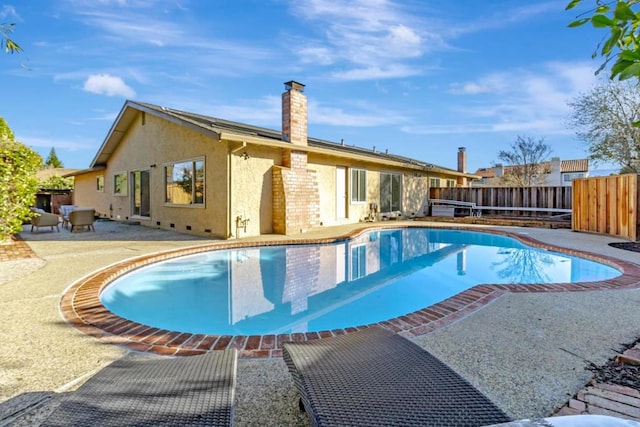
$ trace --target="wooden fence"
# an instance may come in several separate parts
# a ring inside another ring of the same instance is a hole
[[[640,196],[639,176],[635,174],[577,179],[573,181],[573,201],[572,230],[577,231],[584,231],[611,235],[637,241],[639,236],[640,216],[639,210]]]
[[[479,206],[491,206],[509,208],[547,208],[572,209],[572,188],[568,186],[559,187],[462,187],[430,188],[430,199],[439,199],[454,200],[474,203]],[[521,215],[531,215],[531,212],[520,212]],[[484,214],[493,212],[485,210]],[[544,213],[537,213],[541,215],[549,215]],[[509,214],[518,214],[516,211]]]

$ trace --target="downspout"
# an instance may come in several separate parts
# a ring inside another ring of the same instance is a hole
[[[231,213],[232,205],[232,176],[233,178],[232,169],[232,155],[238,151],[247,147],[246,141],[242,141],[241,145],[235,148],[228,151],[227,162],[227,183],[228,187],[227,192],[228,197],[227,204],[227,230],[226,234],[228,239],[233,238],[232,229],[233,226],[232,221],[232,211]]]

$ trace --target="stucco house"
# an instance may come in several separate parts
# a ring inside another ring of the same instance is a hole
[[[74,204],[93,207],[101,217],[124,221],[136,221],[147,226],[213,237],[226,238],[265,234],[297,234],[316,227],[380,219],[384,217],[421,215],[427,202],[430,177],[464,185],[477,176],[466,173],[466,154],[462,148],[458,155],[458,171],[421,161],[391,154],[307,137],[307,101],[302,83],[286,82],[282,100],[282,131],[277,131],[139,102],[126,101],[89,168],[75,173]]]
[[[589,177],[589,163],[587,159],[562,160],[558,157],[554,157],[549,161],[543,162],[539,164],[540,175],[536,177],[536,185],[543,186],[572,186],[572,179]],[[509,175],[517,166],[497,164],[495,166],[478,169],[474,174],[481,178],[473,182],[472,186],[487,185],[499,185],[503,177]]]

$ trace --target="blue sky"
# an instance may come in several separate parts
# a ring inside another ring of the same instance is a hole
[[[280,130],[281,116],[280,96],[287,80],[305,83],[309,106],[309,136],[404,155],[455,169],[457,147],[467,147],[469,172],[498,162],[498,151],[507,149],[517,136],[543,138],[553,149],[552,155],[567,159],[586,158],[586,148],[567,125],[568,101],[592,87],[600,79],[593,74],[602,61],[590,57],[604,33],[589,27],[567,29],[577,12],[565,12],[566,0],[463,0],[451,1],[417,0],[163,0],[16,0],[0,3],[0,23],[16,22],[13,38],[25,52],[0,56],[0,111],[18,139],[46,157],[53,146],[66,168],[88,168],[126,99],[130,99]]]

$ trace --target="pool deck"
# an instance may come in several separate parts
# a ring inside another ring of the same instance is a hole
[[[113,317],[96,301],[99,290],[116,275],[164,257],[201,250],[232,246],[326,241],[359,233],[368,223],[314,230],[296,239],[277,235],[230,241],[215,241],[136,226],[97,222],[95,232],[60,232],[20,233],[25,240],[0,251],[0,306],[7,319],[0,327],[3,345],[0,354],[0,401],[36,392],[69,390],[103,366],[131,349],[166,354],[192,354],[212,349],[231,347],[239,349],[244,358],[239,365],[238,404],[235,425],[306,425],[306,418],[296,410],[296,394],[280,357],[282,341],[303,340],[349,332],[341,330],[312,334],[293,334],[241,337],[188,335],[156,330]],[[612,280],[579,284],[538,285],[531,287],[482,284],[433,306],[380,324],[414,340],[458,371],[514,418],[548,416],[572,401],[574,413],[581,408],[578,393],[583,391],[592,374],[584,371],[585,360],[601,364],[614,356],[622,343],[630,343],[639,337],[640,270],[638,254],[613,248],[606,244],[620,239],[562,230],[522,228],[465,226],[460,228],[513,234],[527,243],[597,260],[620,268],[625,274]],[[440,226],[430,222],[383,222],[382,226]]]
[[[167,355],[187,356],[201,354],[211,350],[237,349],[241,357],[282,357],[282,343],[293,341],[297,342],[340,335],[371,326],[361,325],[350,328],[314,332],[271,335],[211,335],[184,333],[156,328],[124,319],[112,313],[103,306],[100,300],[100,293],[109,283],[135,269],[167,259],[209,251],[213,249],[236,249],[257,245],[254,241],[228,242],[201,245],[142,256],[115,264],[79,280],[67,289],[61,300],[61,313],[66,321],[83,332],[96,338],[107,344],[124,345],[132,350]],[[602,255],[585,253],[539,242],[529,237],[502,230],[486,230],[492,233],[514,237],[534,247],[541,247],[605,263],[622,271],[622,275],[613,279],[595,282],[515,285],[485,284],[475,286],[436,304],[399,317],[382,321],[377,324],[409,338],[423,335],[453,323],[488,304],[506,292],[520,293],[557,292],[577,292],[584,291],[640,288],[640,267],[635,264]],[[368,230],[364,227],[336,237],[312,239],[288,239],[259,243],[265,245],[330,243],[354,237]],[[420,222],[404,223],[402,227],[422,226]],[[398,224],[386,222],[382,227],[398,228]],[[472,230],[464,227],[456,227],[460,230]]]

